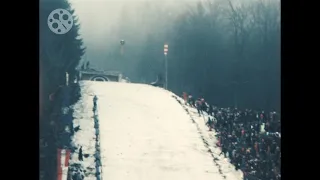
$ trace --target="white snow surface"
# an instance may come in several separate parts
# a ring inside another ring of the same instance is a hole
[[[86,180],[96,180],[95,173],[95,160],[94,155],[96,150],[95,147],[95,132],[93,114],[92,108],[93,110],[93,96],[89,96],[92,92],[88,86],[82,86],[81,89],[82,96],[78,102],[73,106],[74,111],[73,115],[74,119],[73,122],[73,126],[76,127],[80,125],[80,131],[76,132],[72,138],[72,144],[79,148],[82,146],[83,154],[90,154],[89,158],[84,158],[83,157],[84,161],[78,161],[78,148],[75,153],[73,153],[71,157],[70,164],[78,163],[82,165],[86,169],[87,173]]]
[[[93,97],[96,94],[98,98],[98,116],[100,124],[100,140],[102,163],[102,180],[177,180],[175,179],[192,180],[196,179],[203,180],[224,180],[218,169],[202,140],[195,124],[191,122],[190,117],[179,103],[173,98],[174,94],[163,89],[142,84],[107,82],[81,81],[82,97],[80,101],[76,104],[74,109],[77,110],[75,123],[81,125],[81,129],[89,129],[81,131],[85,132],[74,137],[74,143],[78,145],[83,145],[83,152],[93,154],[94,152],[94,132],[92,115]],[[218,148],[213,148],[214,144],[214,132],[208,132],[205,126],[203,117],[199,117],[193,108],[187,107],[193,116],[199,126],[204,137],[210,142],[211,148],[214,153],[220,153]],[[231,167],[230,163],[222,160],[221,165],[226,176],[226,180],[239,180],[242,178]],[[89,162],[82,162],[88,166],[94,166],[93,158],[89,157],[84,160]],[[85,179],[95,179],[92,177]]]

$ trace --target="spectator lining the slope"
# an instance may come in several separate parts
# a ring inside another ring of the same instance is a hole
[[[94,107],[98,106],[97,105],[97,101],[98,99],[96,95],[95,95],[93,99]]]
[[[209,113],[208,112],[208,105],[205,101],[203,97],[201,100],[201,109],[202,113],[205,112]]]
[[[207,110],[208,115],[213,116],[213,109],[212,105],[209,104],[208,107],[208,112]]]
[[[212,120],[209,116],[207,123],[205,124],[209,127],[209,131],[212,131],[213,125],[213,118]]]
[[[78,156],[78,160],[81,161],[83,161],[83,158],[82,145],[79,150]]]
[[[202,112],[202,102],[200,98],[199,97],[196,101],[196,106],[199,116],[201,116]]]
[[[188,102],[191,107],[195,107],[195,101],[192,95],[189,95],[188,98]]]
[[[187,105],[188,101],[188,94],[185,92],[183,92],[183,98],[185,102],[185,105]]]

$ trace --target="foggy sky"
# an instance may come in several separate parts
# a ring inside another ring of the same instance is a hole
[[[163,50],[163,44],[167,41],[166,34],[170,29],[175,21],[176,17],[187,10],[189,6],[194,6],[196,2],[202,1],[204,2],[213,1],[215,0],[128,0],[70,0],[73,9],[75,9],[75,15],[79,18],[81,36],[87,49],[86,54],[82,59],[90,61],[91,66],[95,68],[107,70],[118,70],[131,75],[135,73],[136,69],[136,65],[139,60],[139,55],[144,52],[143,46],[149,35],[156,35],[160,42],[162,39],[164,43],[159,44],[159,52]],[[124,39],[126,43],[124,47],[125,51],[126,60],[121,60],[114,56],[115,52],[120,51],[120,39]],[[163,13],[169,15],[170,19],[164,19]],[[150,8],[146,7],[146,2],[151,3]],[[236,6],[238,0],[231,0]],[[251,0],[242,0],[242,2]]]
[[[85,45],[87,48],[87,52],[83,59],[90,60],[92,66],[108,70],[134,71],[134,65],[127,61],[122,63],[116,62],[109,58],[113,51],[117,48],[119,48],[119,42],[122,38],[126,41],[125,50],[127,56],[130,52],[135,53],[141,53],[142,49],[139,49],[139,45],[143,44],[146,39],[148,34],[156,34],[165,41],[166,41],[164,37],[162,37],[170,27],[173,22],[175,17],[185,10],[187,5],[189,5],[200,0],[165,0],[161,1],[157,0],[70,0],[72,6],[75,10],[75,15],[79,18],[80,28],[80,33]],[[161,12],[164,12],[169,14],[173,18],[164,20],[161,16]],[[145,2],[151,2],[153,8],[145,8]],[[162,51],[163,44],[159,44],[159,50]],[[123,18],[124,11],[127,18]],[[126,66],[130,66],[132,68],[123,68]]]

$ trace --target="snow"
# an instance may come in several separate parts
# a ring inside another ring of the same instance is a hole
[[[79,101],[73,106],[74,112],[74,119],[73,121],[74,127],[80,126],[79,132],[75,132],[74,137],[73,135],[72,141],[73,145],[78,148],[75,153],[72,154],[70,162],[70,165],[77,163],[81,164],[89,174],[84,178],[87,180],[96,180],[95,173],[95,160],[94,155],[96,150],[95,145],[95,132],[93,114],[92,108],[93,110],[93,96],[89,95],[92,93],[86,86],[81,86],[82,95],[83,95]],[[89,157],[87,158],[84,157],[84,161],[79,162],[78,157],[78,151],[81,145],[82,146],[83,154],[89,154]],[[89,172],[91,168],[91,174]]]
[[[231,164],[229,159],[224,157],[223,155],[219,156],[220,152],[221,154],[221,149],[216,147],[216,143],[219,141],[215,137],[217,133],[214,131],[208,131],[208,127],[204,124],[208,119],[208,117],[212,118],[214,117],[210,116],[206,113],[203,114],[200,118],[196,109],[189,106],[184,105],[182,106],[190,112],[190,114],[191,118],[195,120],[196,123],[199,128],[201,134],[209,145],[210,150],[211,150],[214,157],[218,159],[217,162],[221,167],[222,172],[228,177],[232,177],[231,179],[243,180],[243,174],[240,170],[236,172],[234,165]],[[182,98],[178,97],[176,97],[180,102],[184,102]]]
[[[98,108],[97,112],[100,125],[100,140],[102,163],[102,180],[112,179],[117,180],[138,180],[151,179],[155,180],[172,179],[195,180],[193,179],[210,180],[220,180],[224,179],[222,174],[219,173],[219,167],[228,180],[240,180],[241,176],[235,171],[231,167],[230,163],[217,155],[220,153],[218,148],[214,148],[215,143],[214,132],[208,132],[208,128],[205,125],[203,117],[198,116],[195,109],[180,105],[174,97],[178,98],[172,93],[163,89],[142,84],[107,82],[81,81],[82,97],[78,103],[74,106],[75,111],[74,116],[74,126],[80,125],[81,130],[74,136],[73,143],[78,147],[83,146],[83,153],[91,155],[82,162],[84,167],[90,167],[94,168],[95,164],[93,154],[95,154],[95,133],[93,117],[93,96],[97,94],[98,100]],[[205,145],[204,141],[201,136],[210,144],[210,148],[214,155],[221,159],[218,163],[220,167],[217,166]],[[72,157],[71,164],[77,162],[78,155],[75,153]],[[89,175],[84,179],[95,179],[93,175]],[[193,118],[196,123],[192,123],[191,118]],[[187,108],[190,114],[186,112],[185,108]]]

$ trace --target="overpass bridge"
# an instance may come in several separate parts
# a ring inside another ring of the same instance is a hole
[[[117,71],[107,71],[91,69],[86,69],[84,70],[80,70],[79,73],[79,80],[99,81],[108,81],[119,82],[122,80],[123,76],[121,72]]]

